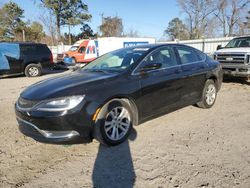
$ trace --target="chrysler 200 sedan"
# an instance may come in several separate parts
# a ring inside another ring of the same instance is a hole
[[[121,143],[126,140],[131,131],[132,127],[148,120],[186,106],[195,104],[202,108],[209,108],[213,106],[222,82],[222,72],[220,64],[210,58],[205,54],[191,47],[175,44],[165,44],[161,45],[146,45],[129,48],[120,49],[103,55],[81,69],[70,74],[48,79],[37,83],[29,87],[23,91],[15,105],[17,119],[20,131],[24,134],[38,141],[47,143],[62,144],[84,143],[92,141],[94,138],[107,145],[116,145]]]

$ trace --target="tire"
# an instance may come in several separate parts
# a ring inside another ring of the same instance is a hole
[[[26,66],[25,69],[25,75],[28,77],[34,77],[41,76],[42,72],[42,69],[40,65],[38,64],[30,64]]]
[[[202,101],[201,101],[196,105],[198,106],[205,109],[211,108],[214,104],[216,100],[217,94],[217,88],[215,82],[212,80],[207,80],[204,87],[202,95]]]
[[[127,101],[123,100],[115,99],[105,104],[102,108],[99,113],[96,121],[95,124],[94,136],[96,140],[97,140],[101,143],[110,146],[114,146],[120,144],[126,140],[130,134],[132,129],[134,120],[133,121],[133,116],[130,104]],[[122,111],[124,113],[123,114],[122,118],[119,118],[119,114],[120,116]]]

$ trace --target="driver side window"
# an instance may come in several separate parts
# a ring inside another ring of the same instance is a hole
[[[81,47],[79,50],[79,53],[84,53],[86,48],[85,47]]]
[[[169,68],[178,65],[177,61],[175,57],[175,55],[172,49],[168,47],[161,47],[161,48],[154,51],[147,56],[144,60],[139,67],[139,69],[149,64],[160,63],[162,65],[161,68]]]

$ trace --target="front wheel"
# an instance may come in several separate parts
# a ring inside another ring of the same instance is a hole
[[[196,104],[200,107],[205,109],[207,108],[211,108],[214,104],[216,100],[217,95],[217,91],[215,83],[213,80],[207,80],[204,87],[202,95],[202,100],[198,103]]]
[[[117,145],[125,141],[128,137],[131,131],[133,124],[133,118],[131,108],[127,101],[121,100],[113,100],[104,105],[101,110],[98,116],[95,126],[95,138],[102,143],[112,146]]]

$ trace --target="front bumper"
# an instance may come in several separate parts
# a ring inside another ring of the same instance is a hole
[[[92,128],[93,126],[91,122],[85,117],[81,111],[76,112],[72,114],[68,114],[63,116],[51,117],[42,116],[38,117],[31,116],[29,112],[23,112],[19,111],[16,106],[16,118],[19,126],[19,130],[25,135],[32,138],[37,141],[45,143],[58,144],[69,144],[88,143],[92,141],[92,132],[93,132]]]
[[[228,75],[238,77],[245,77],[250,76],[250,65],[248,64],[249,65],[243,64],[233,64],[225,63],[221,63],[223,71],[224,76],[225,75]]]

